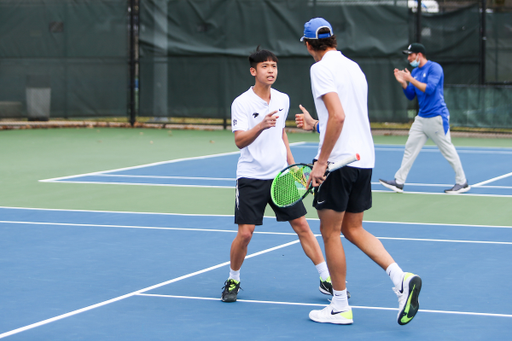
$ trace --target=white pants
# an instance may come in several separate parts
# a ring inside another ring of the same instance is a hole
[[[404,184],[411,168],[416,158],[429,137],[436,144],[440,151],[455,171],[455,183],[462,185],[467,181],[457,152],[451,141],[450,131],[444,134],[443,122],[441,116],[437,116],[432,118],[424,118],[416,116],[409,132],[409,136],[406,143],[405,150],[400,169],[396,172],[395,177],[396,182],[400,184]]]

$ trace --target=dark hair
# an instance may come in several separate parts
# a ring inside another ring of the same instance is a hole
[[[332,36],[327,38],[319,39],[312,39],[304,38],[304,42],[308,42],[313,49],[313,50],[318,51],[324,51],[328,48],[335,48],[337,47],[337,43],[336,36],[334,35]],[[330,33],[330,32],[329,28],[321,28],[318,32],[319,35],[323,33]]]
[[[249,57],[249,59],[250,67],[255,68],[256,68],[257,64],[260,63],[268,61],[278,62],[278,59],[275,54],[270,51],[264,49],[260,49],[260,46],[258,46],[255,52],[252,53]]]

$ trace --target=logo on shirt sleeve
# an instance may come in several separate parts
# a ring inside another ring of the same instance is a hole
[[[252,114],[255,119],[258,115],[259,117],[259,113],[254,113]]]

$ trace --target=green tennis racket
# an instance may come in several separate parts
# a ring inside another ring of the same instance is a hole
[[[313,165],[300,163],[291,165],[282,170],[273,180],[271,188],[271,197],[273,202],[279,207],[288,207],[293,205],[304,199],[313,189],[312,182],[308,188],[307,186],[307,182],[312,169]],[[359,153],[340,161],[329,165],[326,172],[326,177],[330,173],[355,161],[360,160]]]

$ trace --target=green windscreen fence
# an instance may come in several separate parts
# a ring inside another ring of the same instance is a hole
[[[339,48],[344,54],[358,62],[368,78],[370,96],[369,105],[372,116],[384,120],[407,121],[407,103],[393,75],[393,69],[397,67],[404,68],[407,64],[400,51],[408,45],[409,11],[405,6],[380,5],[344,6],[337,4],[313,6],[312,1],[261,1],[218,0],[204,1],[161,1],[155,0],[141,2],[140,116],[185,116],[229,118],[231,101],[255,83],[249,72],[248,55],[259,46],[274,52],[279,57],[279,75],[274,88],[289,94],[291,101],[290,115],[300,111],[298,107],[300,103],[315,113],[310,89],[309,70],[314,61],[300,41],[304,23],[314,16],[322,16],[330,21],[338,38]]]
[[[330,21],[338,38],[338,47],[344,54],[358,63],[366,75],[369,87],[369,111],[372,122],[408,122],[414,117],[416,104],[406,100],[393,75],[393,69],[409,67],[401,51],[416,38],[416,13],[410,9],[408,1],[396,1],[220,0],[201,1],[193,0],[152,0],[141,2],[140,63],[141,94],[139,115],[149,117],[204,117],[229,118],[231,101],[255,82],[250,74],[247,56],[259,46],[275,52],[279,59],[279,75],[274,87],[289,94],[291,101],[290,120],[299,110],[297,105],[302,104],[314,112],[309,79],[309,69],[314,61],[300,42],[304,23],[314,16],[321,16]],[[457,6],[445,11],[442,2],[437,12],[422,14],[421,42],[427,47],[429,59],[439,62],[445,69],[446,100],[452,116],[452,125],[479,127],[512,127],[509,119],[490,119],[491,111],[511,116],[502,104],[510,100],[510,87],[478,87],[482,63],[480,44],[481,10],[477,3],[466,2]],[[510,13],[496,13],[489,11],[486,18],[491,27],[486,50],[486,70],[490,81],[512,81],[512,72],[505,61],[511,50],[507,19],[512,19]],[[477,96],[494,100],[470,101]],[[456,90],[465,89],[466,99]],[[451,83],[465,86],[450,87]]]
[[[23,117],[38,119],[52,117],[56,118],[126,116],[128,96],[128,33],[127,0],[77,0],[73,1],[53,0],[0,0],[0,116]]]
[[[450,120],[452,126],[463,127],[502,128],[512,128],[512,86],[474,86],[450,85],[445,87],[445,99],[450,112]]]
[[[487,28],[485,56],[486,64],[486,81],[499,83],[504,82],[512,83],[512,8],[511,6],[508,12],[499,12],[491,13],[486,16]]]
[[[127,117],[133,102],[139,118],[197,117],[229,119],[232,100],[253,85],[255,81],[249,72],[248,55],[259,46],[274,52],[279,57],[279,74],[275,88],[291,95],[290,120],[301,103],[315,115],[310,87],[309,70],[314,61],[298,38],[302,36],[304,22],[321,15],[331,22],[341,51],[360,65],[368,80],[370,118],[372,122],[409,122],[415,115],[416,102],[407,101],[393,75],[393,69],[409,67],[401,50],[417,38],[417,17],[414,0],[118,0],[0,0],[0,118],[44,119],[102,117]],[[485,12],[486,38],[484,46],[481,38],[482,16],[481,0],[424,0],[428,9],[421,17],[421,41],[426,46],[429,59],[439,62],[445,70],[445,98],[451,113],[452,125],[479,127],[512,128],[509,108],[511,88],[502,84],[512,82],[512,37],[510,33],[512,9],[495,4]],[[133,91],[137,98],[130,97],[130,70],[135,70],[140,91]],[[137,32],[138,42],[135,50],[130,50],[130,29]],[[131,26],[129,7],[137,7],[138,19]],[[138,58],[138,67],[130,69],[130,52]],[[480,85],[483,65],[486,85]]]

